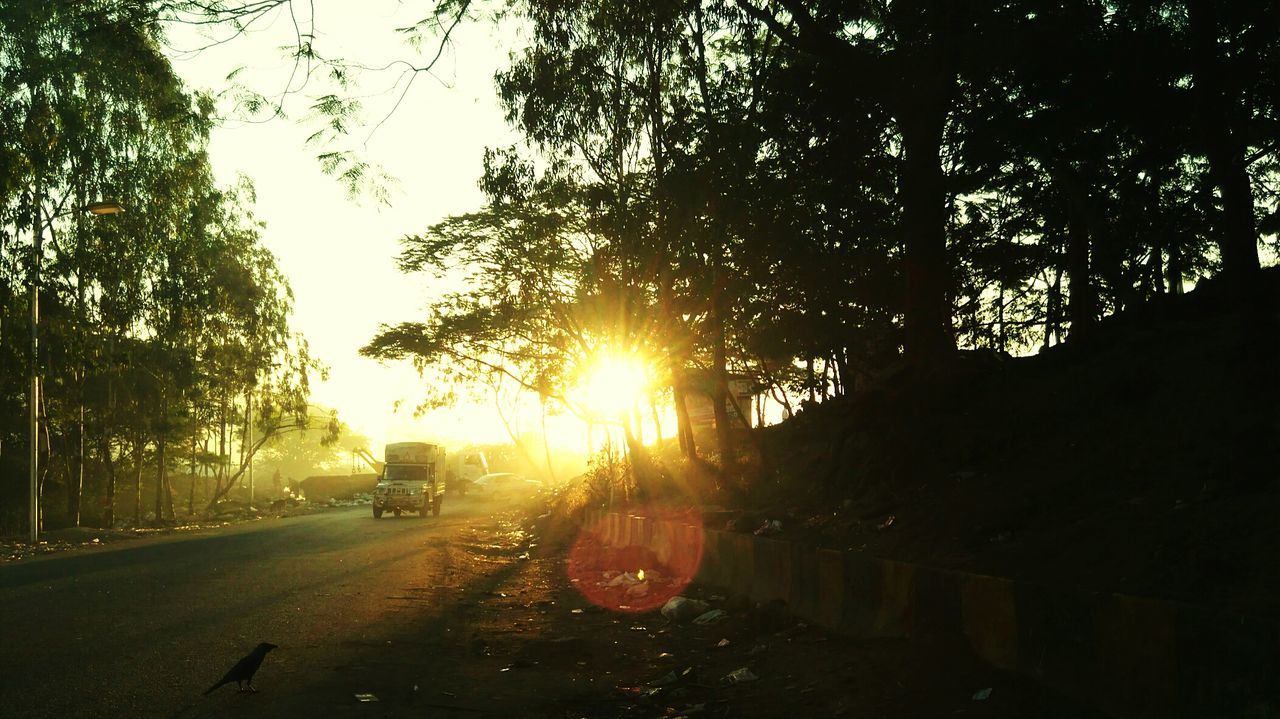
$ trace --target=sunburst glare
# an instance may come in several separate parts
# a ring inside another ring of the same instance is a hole
[[[579,378],[574,394],[577,401],[593,415],[604,420],[616,420],[628,413],[647,396],[651,382],[651,373],[647,364],[639,355],[609,352],[596,356],[584,369]]]

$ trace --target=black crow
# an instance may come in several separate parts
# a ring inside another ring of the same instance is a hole
[[[240,691],[246,691],[244,684],[247,684],[247,691],[256,691],[252,685],[252,679],[268,652],[275,649],[277,645],[263,642],[259,644],[254,650],[240,660],[216,683],[203,693],[207,695],[222,686],[231,682],[236,682]]]

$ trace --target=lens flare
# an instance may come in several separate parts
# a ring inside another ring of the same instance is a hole
[[[660,608],[670,599],[681,594],[697,574],[703,554],[701,522],[696,517],[685,514],[665,521],[651,518],[669,515],[660,510],[643,512],[650,519],[614,514],[589,523],[583,528],[569,553],[566,570],[571,583],[587,600],[603,608],[624,613],[644,613]]]

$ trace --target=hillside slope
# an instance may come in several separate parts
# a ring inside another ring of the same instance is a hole
[[[764,441],[780,476],[759,510],[768,516],[791,515],[787,530],[839,548],[859,548],[879,556],[1101,590],[1179,599],[1275,616],[1280,610],[1280,272],[1272,269],[1236,303],[1239,291],[1212,285],[1110,318],[1092,336],[1022,359],[971,352],[944,369],[901,369],[854,396],[825,403],[765,432]]]

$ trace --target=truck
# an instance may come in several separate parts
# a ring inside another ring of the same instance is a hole
[[[473,445],[451,455],[448,476],[450,486],[456,494],[465,495],[475,480],[489,473],[489,467],[485,453]]]
[[[397,517],[403,512],[417,512],[420,518],[425,518],[429,512],[434,516],[439,516],[446,488],[445,473],[445,451],[440,445],[422,442],[402,442],[386,444],[383,463],[373,497],[373,515],[376,520],[389,510]]]

